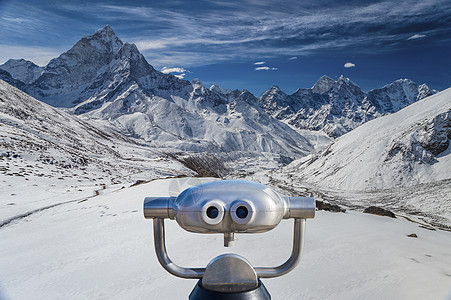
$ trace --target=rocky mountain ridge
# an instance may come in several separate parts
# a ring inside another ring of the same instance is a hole
[[[322,130],[332,137],[339,137],[366,122],[384,115],[394,113],[405,107],[434,93],[426,84],[418,85],[407,79],[400,79],[379,89],[374,89],[367,93],[363,92],[360,88],[348,78],[341,77],[336,81],[327,76],[322,76],[311,89],[299,89],[291,95],[286,94],[274,85],[260,97],[260,104],[268,114],[300,129]]]

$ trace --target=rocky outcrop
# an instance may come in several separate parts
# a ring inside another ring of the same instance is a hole
[[[363,210],[364,214],[365,213],[377,215],[382,216],[386,216],[392,218],[396,218],[395,214],[392,212],[383,208],[374,206],[371,206]]]

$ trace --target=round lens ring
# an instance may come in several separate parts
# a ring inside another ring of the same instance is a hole
[[[244,206],[239,206],[236,210],[236,214],[238,218],[243,219],[245,219],[248,215],[248,209]]]
[[[206,212],[207,216],[211,219],[213,219],[217,218],[219,214],[219,210],[215,206],[212,206],[208,207]]]

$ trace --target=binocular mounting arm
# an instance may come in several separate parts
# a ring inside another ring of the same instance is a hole
[[[178,277],[190,279],[201,279],[205,272],[206,268],[189,268],[181,267],[172,262],[167,253],[165,242],[164,218],[154,218],[153,220],[154,240],[155,250],[158,260],[164,269],[173,275]]]
[[[165,242],[164,218],[154,218],[153,222],[154,230],[154,242],[156,254],[159,261],[163,268],[173,275],[178,277],[190,279],[200,279],[204,276],[206,268],[189,268],[181,267],[172,262],[167,253]],[[305,225],[306,219],[296,219],[294,221],[293,244],[291,256],[286,262],[276,267],[255,267],[254,269],[258,278],[271,278],[284,275],[296,267],[301,258],[304,244]]]

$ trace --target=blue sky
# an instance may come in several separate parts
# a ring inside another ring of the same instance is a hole
[[[169,69],[189,80],[199,78],[206,86],[216,83],[225,88],[247,89],[258,96],[273,85],[277,85],[289,94],[299,88],[311,87],[320,76],[325,74],[335,79],[342,75],[348,77],[367,91],[384,85],[400,78],[408,78],[440,90],[451,86],[451,4],[450,0],[414,1],[359,1],[355,0],[343,1],[316,0],[296,1],[245,0],[235,1],[206,0],[202,1],[56,1],[0,1],[0,64],[11,58],[25,58],[42,65],[67,50],[81,38],[108,24],[112,27],[122,41],[135,43],[151,65],[160,70]]]

